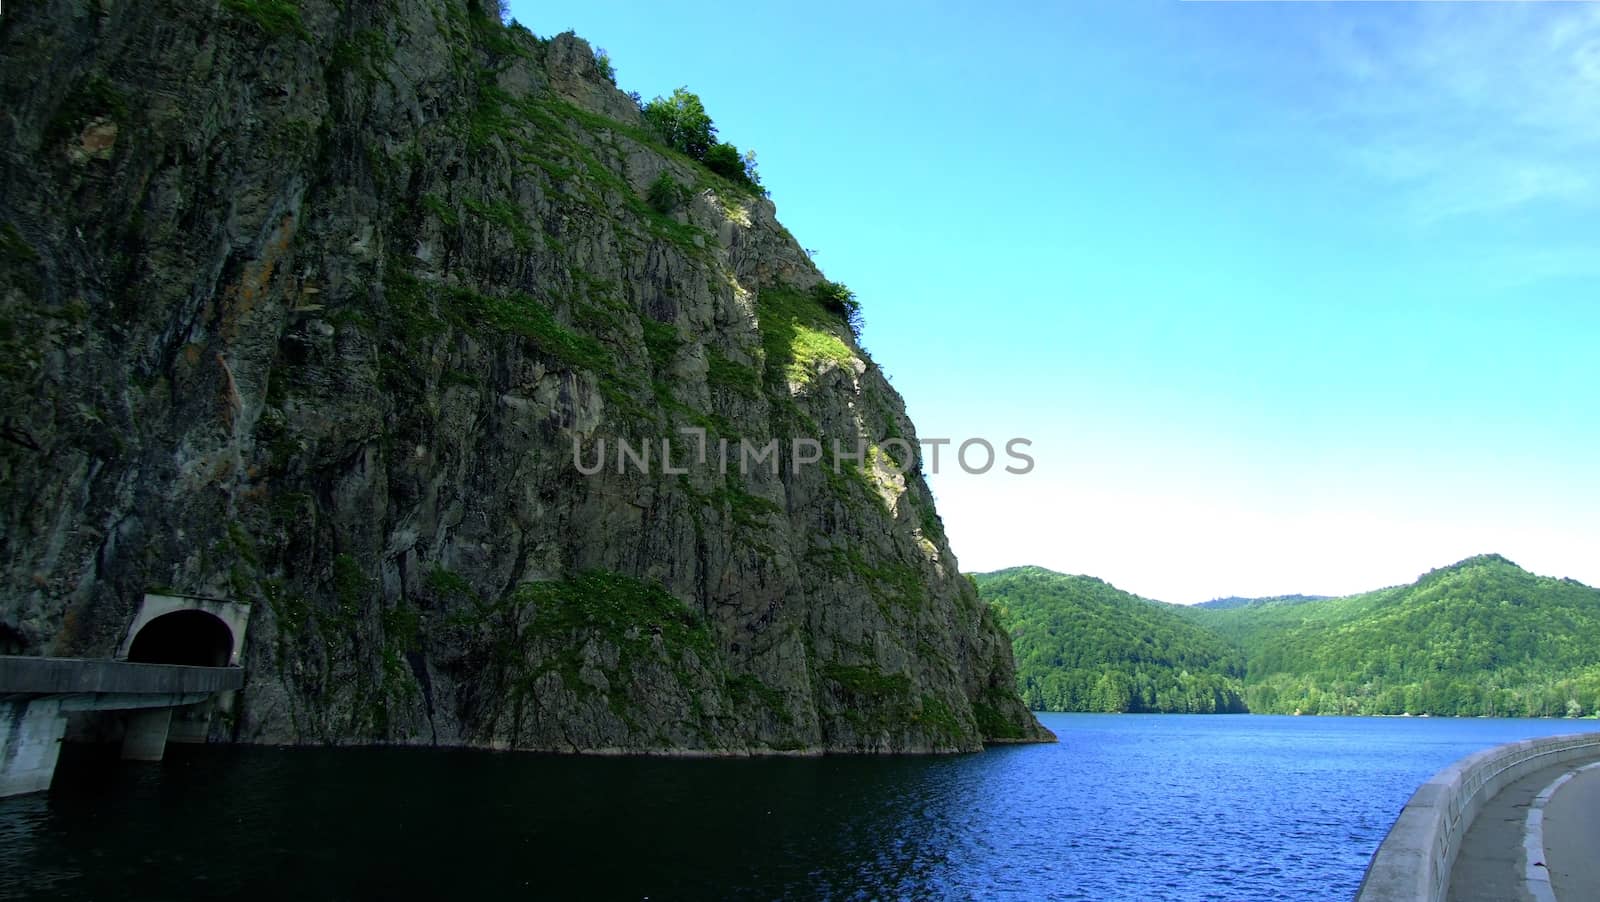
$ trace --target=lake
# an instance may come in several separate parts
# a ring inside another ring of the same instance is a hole
[[[1368,858],[1415,787],[1438,769],[1475,750],[1518,739],[1594,729],[1594,721],[1046,714],[1040,718],[1062,738],[1058,745],[1006,747],[961,757],[725,760],[595,759],[492,752],[401,749],[281,749],[172,746],[163,765],[132,765],[69,747],[51,794],[0,801],[0,897],[141,900],[223,897],[240,899],[535,898],[953,898],[1200,900],[1349,899],[1358,887]]]

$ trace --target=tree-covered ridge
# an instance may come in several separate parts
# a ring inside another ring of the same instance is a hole
[[[1230,600],[1224,605],[1173,606],[1138,598],[1096,579],[1027,567],[976,576],[977,583],[1014,637],[1019,682],[1027,702],[1039,709],[1082,711],[1180,711],[1237,710],[1231,691],[1254,713],[1492,716],[1574,716],[1600,713],[1600,591],[1572,580],[1536,576],[1498,555],[1483,555],[1429,572],[1412,584],[1321,601],[1303,596]],[[1218,703],[1209,708],[1203,703],[1205,688],[1216,690]]]
[[[1184,616],[1235,644],[1246,657],[1246,701],[1251,711],[1266,713],[1419,714],[1475,716],[1556,716],[1590,714],[1600,710],[1600,591],[1574,581],[1532,575],[1499,555],[1485,555],[1429,572],[1413,584],[1308,604],[1265,603],[1230,609],[1183,609]]]
[[[1295,594],[1294,595],[1263,597],[1251,597],[1231,596],[1213,599],[1193,606],[1197,608],[1208,609],[1230,609],[1263,604],[1276,603],[1296,604],[1308,602],[1326,600],[1329,596]]]
[[[1243,657],[1231,644],[1184,618],[1174,606],[1139,598],[1092,577],[1064,575],[1036,567],[1022,567],[974,576],[976,583],[1012,635],[1019,682],[1025,701],[1037,710],[1123,712],[1204,713],[1242,712]]]

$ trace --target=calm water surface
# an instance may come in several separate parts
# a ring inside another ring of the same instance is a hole
[[[1592,729],[1591,722],[1234,716],[1042,715],[1062,742],[949,758],[716,761],[586,759],[460,751],[231,749],[174,746],[162,765],[135,765],[76,754],[64,759],[51,794],[0,801],[0,898],[119,899],[664,898],[952,898],[1199,900],[1350,899],[1368,859],[1417,783],[1464,754],[1504,741]]]

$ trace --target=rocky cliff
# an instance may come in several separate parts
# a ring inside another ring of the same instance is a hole
[[[0,362],[0,653],[110,655],[145,592],[158,588],[251,601],[246,687],[213,738],[276,743],[398,742],[567,750],[751,752],[972,750],[989,740],[1047,737],[1017,698],[1009,640],[956,568],[922,477],[895,469],[883,444],[915,435],[899,398],[841,320],[813,297],[820,275],[763,197],[660,145],[575,36],[540,39],[462,0],[46,1],[8,5],[1,21]],[[865,466],[795,465],[792,438],[866,445]],[[757,448],[779,439],[779,466],[718,467],[720,439]],[[683,189],[672,205],[645,201],[663,172]],[[619,442],[650,447],[650,472],[614,456]],[[675,440],[673,472],[663,472],[659,442]]]

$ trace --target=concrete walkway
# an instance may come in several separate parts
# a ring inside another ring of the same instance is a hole
[[[173,709],[206,701],[216,694],[241,688],[244,674],[239,667],[174,665],[101,659],[53,658],[34,656],[0,656],[0,798],[47,790],[51,784],[70,713],[89,711],[130,711],[123,737],[123,758],[145,761],[161,761],[171,729]]]
[[[1534,772],[1507,786],[1483,807],[1464,838],[1451,874],[1447,899],[1451,902],[1507,902],[1534,899],[1524,879],[1527,863],[1523,845],[1529,811],[1535,797],[1563,775],[1590,762],[1580,761],[1561,764]],[[1559,902],[1590,902],[1600,898],[1600,768],[1587,770],[1565,783],[1544,807],[1543,832],[1552,887]]]
[[[1544,844],[1552,886],[1557,899],[1566,902],[1600,899],[1600,768],[1593,768],[1577,775],[1558,790],[1544,808]]]

